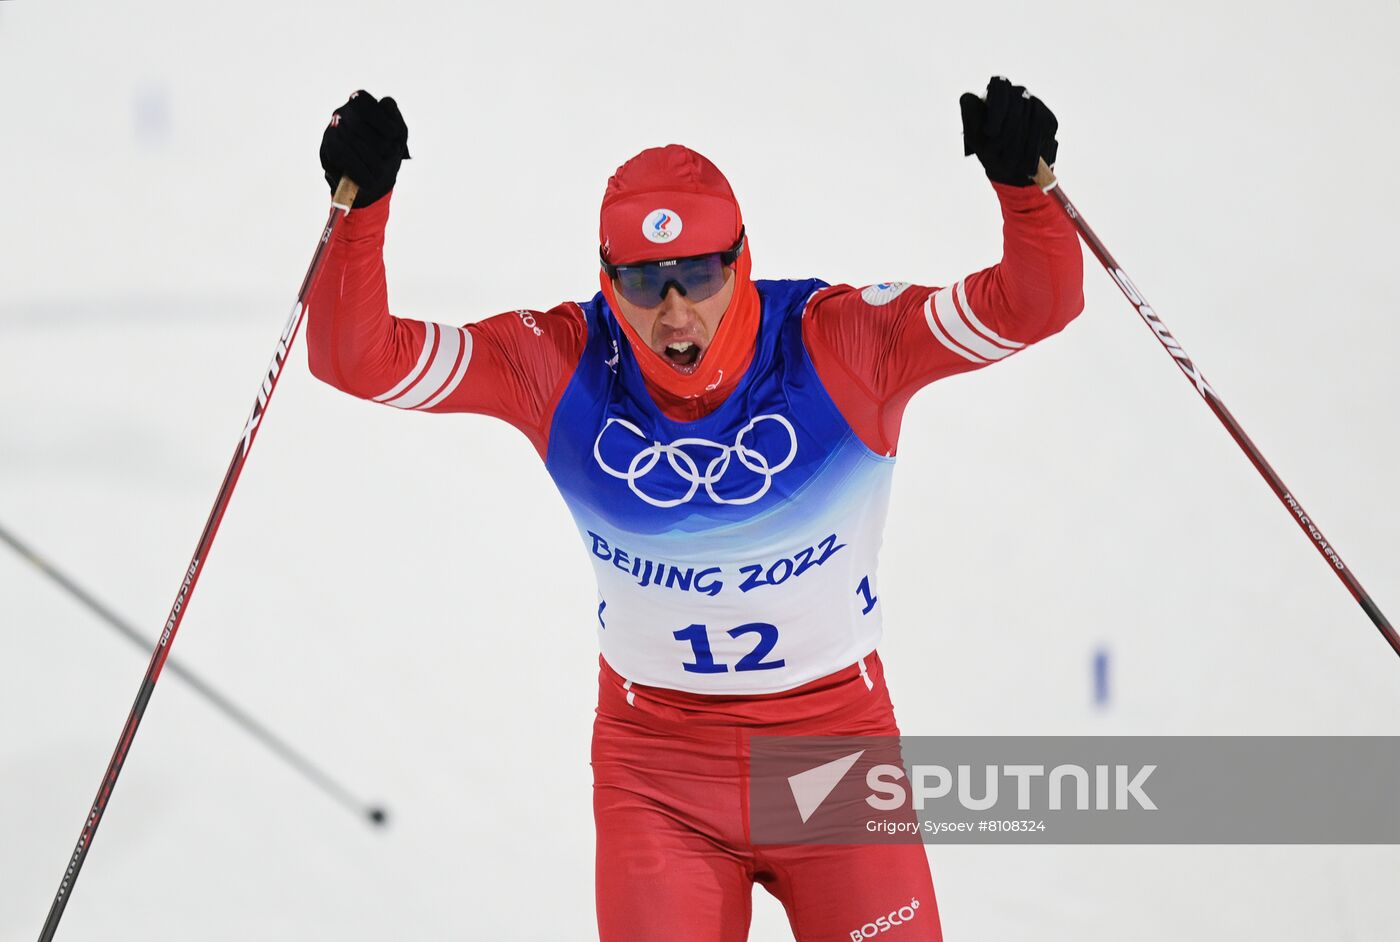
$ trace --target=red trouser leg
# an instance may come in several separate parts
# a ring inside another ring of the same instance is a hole
[[[668,810],[621,789],[595,786],[595,819],[597,826],[596,895],[599,935],[602,942],[742,942],[747,938],[751,911],[752,878],[748,863],[696,829],[677,820]]]
[[[742,942],[748,933],[752,887],[751,857],[743,849],[743,821],[740,801],[741,769],[737,733],[711,730],[693,734],[683,727],[654,723],[654,717],[629,705],[610,710],[601,702],[594,728],[593,749],[597,912],[601,939],[605,942]]]

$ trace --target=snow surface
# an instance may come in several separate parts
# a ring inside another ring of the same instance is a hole
[[[412,130],[387,248],[396,311],[451,322],[593,293],[597,203],[608,173],[642,146],[682,140],[717,160],[741,195],[758,276],[946,283],[999,257],[997,204],[974,161],[961,156],[956,96],[999,72],[1030,85],[1060,116],[1063,184],[1384,610],[1400,614],[1396,239],[1400,8],[1392,2],[688,4],[231,3],[14,1],[0,4],[0,520],[154,637],[164,619],[325,215],[316,148],[326,116],[356,86],[397,96]],[[595,677],[591,576],[566,513],[524,437],[491,419],[405,414],[348,399],[309,377],[299,347],[284,377],[175,647],[175,655],[394,818],[383,833],[360,824],[168,676],[161,681],[62,924],[63,940],[582,939],[593,937],[589,736]],[[1062,335],[994,370],[945,381],[915,400],[906,419],[882,578],[889,679],[905,732],[920,734],[1396,734],[1400,664],[1091,258],[1085,315]],[[949,939],[1392,939],[1397,847],[1046,847],[934,847],[930,851]],[[0,939],[35,938],[147,660],[10,552],[0,549]],[[757,891],[752,939],[788,938],[780,907]],[[1092,658],[1110,651],[1111,701],[1094,705]]]

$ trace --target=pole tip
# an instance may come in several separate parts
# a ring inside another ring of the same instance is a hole
[[[387,822],[387,811],[382,807],[376,806],[367,810],[366,814],[370,821],[375,825],[381,827],[385,826]]]

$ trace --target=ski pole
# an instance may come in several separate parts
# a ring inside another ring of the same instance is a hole
[[[341,178],[332,198],[332,206],[292,310],[277,343],[272,360],[261,379],[256,398],[191,559],[184,572],[176,596],[131,709],[68,864],[40,934],[39,942],[51,942],[55,933],[127,755],[182,620],[216,534],[302,320],[308,298],[312,292],[338,222],[350,210],[359,187],[347,177]]]
[[[1034,180],[1043,191],[1052,195],[1076,227],[1080,235],[1146,324],[1264,479],[1395,652],[1400,656],[1400,637],[1352,572],[1343,562],[1335,547],[1323,535],[1315,522],[1280,478],[1173,335],[1064,192],[1051,169],[1042,158]]]
[[[337,802],[376,825],[383,825],[388,817],[385,809],[359,800],[328,774],[175,658],[166,661],[165,669],[180,678],[218,710]],[[4,527],[0,524],[0,541],[9,545],[19,555],[98,617],[142,650],[150,650],[153,645],[131,625]]]

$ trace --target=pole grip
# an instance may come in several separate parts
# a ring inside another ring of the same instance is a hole
[[[1048,192],[1056,186],[1058,182],[1051,168],[1042,157],[1038,161],[1038,167],[1034,177],[1034,182],[1044,192]]]
[[[347,213],[351,210],[359,188],[358,185],[347,176],[341,176],[332,198],[332,203]]]

